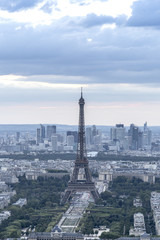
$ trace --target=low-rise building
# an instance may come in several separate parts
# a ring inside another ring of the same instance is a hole
[[[24,199],[20,198],[16,203],[13,203],[13,205],[21,207],[27,204],[27,199],[25,197]]]
[[[151,198],[150,200],[151,204],[151,208],[153,212],[153,217],[155,222],[156,234],[159,235],[160,235],[160,193],[156,192],[152,192],[151,194]]]
[[[94,234],[94,236],[100,237],[100,235],[104,232],[108,233],[109,231],[110,233],[110,228],[108,228],[105,226],[99,226],[101,227],[93,228]]]
[[[0,209],[2,209],[7,206],[9,205],[11,197],[13,197],[16,193],[16,191],[11,191],[9,192],[4,192],[0,193]]]
[[[143,214],[139,212],[140,213],[135,213],[134,216],[134,228],[131,228],[129,232],[129,235],[140,236],[145,233],[146,233],[145,223],[144,219],[144,215]]]
[[[0,223],[1,225],[2,221],[7,219],[11,216],[11,212],[9,211],[4,211],[0,213]]]
[[[28,239],[29,240],[84,240],[84,236],[80,233],[66,233],[62,232],[61,228],[60,228],[57,226],[55,226],[52,230],[51,232],[33,232],[29,234]]]
[[[142,207],[142,202],[140,198],[138,197],[136,197],[133,201],[133,206],[138,207]]]

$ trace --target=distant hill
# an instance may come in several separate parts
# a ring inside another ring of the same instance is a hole
[[[19,131],[20,132],[35,132],[36,130],[40,125],[38,124],[0,124],[0,134],[1,132],[6,133],[14,133]],[[77,125],[70,125],[52,124],[42,124],[46,126],[49,125],[56,125],[57,127],[57,132],[63,132],[72,130],[73,131],[77,131],[78,127]],[[101,129],[102,132],[109,132],[111,127],[114,127],[112,126],[96,125],[97,129]],[[160,133],[160,126],[149,126],[149,129],[151,129],[153,133]],[[88,125],[85,127],[89,127],[92,125]],[[128,127],[130,126],[126,126],[126,129],[130,128]],[[142,128],[144,127],[140,126],[141,129],[144,129]]]

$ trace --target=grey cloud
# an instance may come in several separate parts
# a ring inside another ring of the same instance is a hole
[[[88,77],[88,83],[95,82],[101,83],[112,82],[127,82],[132,83],[155,82],[159,81],[160,58],[159,53],[160,49],[159,42],[160,32],[151,30],[147,32],[143,29],[122,27],[114,29],[105,29],[101,31],[97,28],[83,28],[78,25],[76,26],[69,25],[70,18],[66,18],[49,26],[40,26],[35,29],[29,28],[25,28],[25,26],[21,25],[21,29],[17,31],[15,30],[18,25],[14,24],[10,25],[4,24],[0,25],[1,36],[0,41],[0,74],[6,74],[37,75],[45,75],[49,74],[53,75],[76,76]],[[78,82],[85,83],[87,79],[83,78]],[[88,43],[87,39],[92,39],[92,41]],[[74,83],[74,79],[69,81]]]
[[[0,88],[0,98],[1,106],[6,106],[23,105],[23,103],[31,104],[33,105],[40,102],[43,106],[47,106],[48,102],[52,106],[56,105],[57,102],[67,102],[65,101],[72,102],[77,103],[77,97],[80,93],[80,89],[43,89],[24,89],[12,88],[9,87],[5,88]],[[160,94],[157,92],[150,93],[139,91],[127,91],[122,89],[117,91],[117,90],[102,87],[92,88],[91,84],[89,88],[84,88],[84,93],[87,105],[91,102],[95,102],[95,95],[96,97],[96,102],[120,102],[118,101],[127,102],[134,102],[138,101],[147,102],[160,101]]]
[[[113,17],[109,16],[102,15],[98,16],[95,14],[91,14],[87,15],[83,20],[81,20],[80,24],[84,26],[85,27],[91,27],[100,25],[114,23],[115,21],[115,19]]]
[[[119,15],[119,16],[115,18],[115,22],[117,26],[125,26],[127,22],[127,16],[123,14],[124,15]]]
[[[73,95],[74,92],[72,91],[58,90],[56,88],[56,92],[54,89],[48,90],[50,89],[24,89],[12,88],[8,87],[6,88],[0,88],[0,99],[1,105],[3,102],[3,105],[8,105],[10,104],[11,106],[16,104],[19,105],[26,103],[47,102],[57,102],[55,101],[61,102],[66,101],[66,98],[68,101],[72,101]],[[62,93],[63,92],[65,93],[65,97],[63,99],[63,94],[61,94],[60,96],[59,91]],[[54,91],[54,95],[53,93]]]
[[[26,1],[22,0],[1,0],[0,3],[0,9],[5,10],[12,12],[17,11],[24,9],[31,8],[35,6],[38,2],[42,2],[44,0],[24,0]]]
[[[52,12],[52,8],[54,5],[55,10],[59,11],[58,10],[58,8],[56,8],[57,4],[57,0],[52,1],[54,0],[48,0],[43,6],[41,9],[42,10],[45,12],[50,13]]]
[[[119,15],[119,16],[115,18],[110,16],[105,15],[101,15],[99,16],[93,13],[92,14],[88,14],[87,16],[82,18],[72,19],[71,23],[85,27],[85,28],[89,28],[94,27],[101,26],[105,24],[110,24],[114,23],[118,26],[125,26],[127,21],[127,16],[125,15]]]
[[[152,26],[159,27],[160,25],[160,1],[158,0],[141,0],[134,2],[132,8],[132,15],[129,19],[127,23],[127,25],[132,26],[145,26]]]
[[[89,3],[88,3],[84,0],[70,0],[70,3],[73,4],[79,4],[80,6],[89,5]]]

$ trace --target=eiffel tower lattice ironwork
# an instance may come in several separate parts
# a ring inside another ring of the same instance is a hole
[[[73,172],[71,179],[68,184],[68,186],[61,201],[61,204],[63,204],[68,201],[68,200],[72,194],[78,191],[89,191],[92,195],[95,201],[98,200],[99,196],[99,194],[95,187],[95,185],[93,181],[92,180],[91,174],[89,168],[89,164],[87,159],[86,150],[85,132],[84,113],[84,106],[85,102],[83,97],[82,90],[81,91],[81,96],[79,100],[79,121],[78,138],[77,155]],[[80,169],[83,169],[84,171],[84,180],[79,180],[78,177]]]

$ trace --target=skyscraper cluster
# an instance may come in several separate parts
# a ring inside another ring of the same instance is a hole
[[[86,145],[88,150],[92,150],[101,151],[103,149],[102,140],[102,134],[100,130],[97,130],[96,126],[94,125],[91,127],[87,127],[86,130]]]
[[[117,147],[118,150],[132,150],[149,149],[151,148],[151,141],[152,133],[150,129],[148,128],[147,123],[145,123],[143,129],[141,129],[137,126],[133,124],[131,124],[127,132],[126,127],[125,129],[124,124],[116,124],[116,126],[110,129],[110,137],[113,142]]]
[[[57,133],[55,125],[49,125],[45,127],[44,125],[40,124],[40,126],[36,131],[36,144],[39,146],[41,150],[44,149],[45,151],[45,146],[50,146],[52,147],[52,151],[60,151],[58,152],[65,151],[72,151],[76,150],[77,143],[78,139],[78,135],[77,131],[68,131],[64,134],[65,133]]]
[[[113,127],[109,128],[108,126],[94,126],[96,125],[86,127],[86,147],[88,152],[98,152],[103,151],[107,152],[132,151],[132,154],[138,154],[134,152],[138,150],[140,154],[146,151],[154,153],[155,152],[160,152],[160,134],[157,130],[152,127],[153,135],[146,122],[143,127],[139,127],[132,123],[129,127],[122,124],[117,124]],[[5,132],[0,135],[0,151],[13,152],[34,152],[38,151],[59,152],[63,153],[68,152],[76,152],[77,148],[78,138],[78,133],[75,129],[75,126],[64,126],[48,125],[40,124],[38,128],[35,129],[35,125],[31,126],[31,130],[25,130],[21,131],[17,129],[14,133],[13,131],[7,133]]]
[[[56,134],[56,126],[54,125],[48,125],[45,129],[45,126],[41,124],[40,123],[40,128],[37,128],[36,137],[37,144],[42,143],[44,142],[45,138],[46,138],[51,141],[51,137],[55,134]]]

